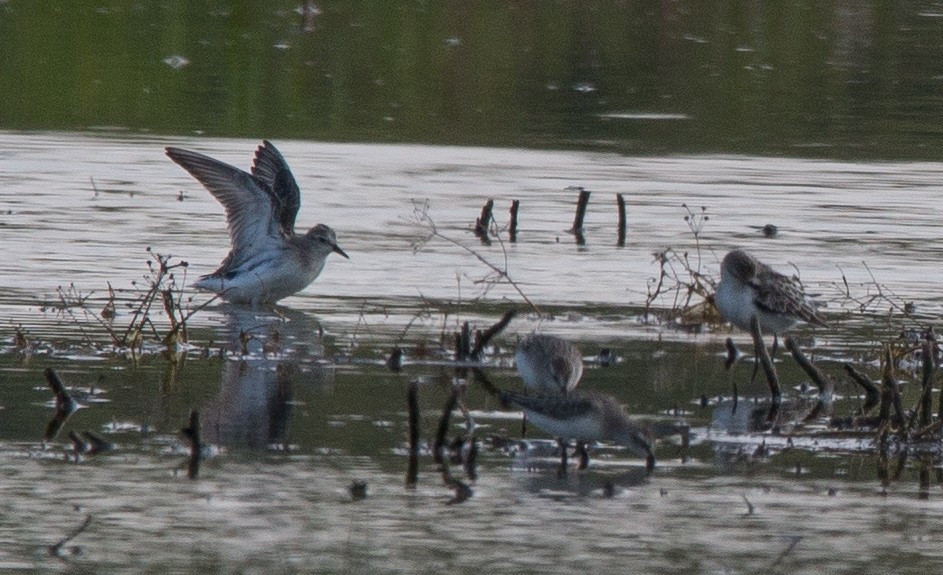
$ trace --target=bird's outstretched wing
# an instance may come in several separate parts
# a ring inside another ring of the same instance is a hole
[[[284,158],[274,146],[268,140],[263,140],[263,144],[257,148],[252,168],[252,174],[267,185],[267,190],[271,191],[271,200],[274,217],[282,234],[289,237],[294,233],[294,225],[300,206],[300,190]]]
[[[165,151],[167,155],[199,181],[225,208],[232,249],[216,274],[223,274],[257,253],[280,245],[283,241],[275,216],[270,186],[259,178],[235,167],[199,153],[169,146]]]

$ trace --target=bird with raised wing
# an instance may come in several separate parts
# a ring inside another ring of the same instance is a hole
[[[232,248],[215,272],[201,277],[193,286],[213,292],[230,302],[256,306],[274,303],[305,288],[318,277],[331,253],[349,257],[337,244],[335,232],[325,224],[318,224],[303,234],[295,233],[294,226],[300,203],[300,190],[284,158],[270,142],[264,141],[256,150],[251,173],[199,153],[174,147],[166,147],[166,154],[195,178],[224,206]]]

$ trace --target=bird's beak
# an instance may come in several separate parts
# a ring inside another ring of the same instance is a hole
[[[347,253],[341,248],[336,244],[333,244],[332,248],[333,247],[332,251],[348,259],[349,259],[349,257]]]

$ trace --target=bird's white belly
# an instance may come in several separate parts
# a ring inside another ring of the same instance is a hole
[[[229,278],[205,278],[196,283],[196,287],[218,293],[229,302],[256,305],[262,303],[273,303],[305,288],[319,275],[323,266],[299,266],[294,258],[282,257],[260,262],[250,260],[235,270]]]
[[[528,420],[541,430],[555,437],[567,439],[598,440],[602,438],[602,431],[599,417],[590,414],[562,419],[557,419],[529,410],[525,410]]]

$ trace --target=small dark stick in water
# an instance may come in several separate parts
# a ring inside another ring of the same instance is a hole
[[[583,233],[584,229],[583,225],[586,211],[590,197],[591,192],[586,190],[581,187],[571,187],[567,190],[578,190],[579,194],[573,226],[569,231],[575,236],[578,245],[585,245],[585,240]]]
[[[620,193],[616,195],[618,210],[618,232],[617,247],[625,247],[627,222],[625,201],[623,194]]]
[[[480,216],[476,221],[474,231],[475,235],[483,240],[487,241],[489,228],[491,223],[494,200],[489,198],[482,208]]]
[[[510,212],[509,234],[510,242],[514,244],[517,240],[518,222],[518,215],[520,203],[520,200],[513,200],[511,205]]]
[[[403,356],[403,349],[396,345],[393,349],[388,359],[387,360],[386,365],[391,371],[395,372],[399,372],[402,368]]]
[[[202,453],[202,445],[199,418],[199,414],[197,410],[192,410],[189,418],[188,427],[181,429],[182,435],[190,441],[190,457],[188,463],[188,478],[194,480],[198,478]]]

